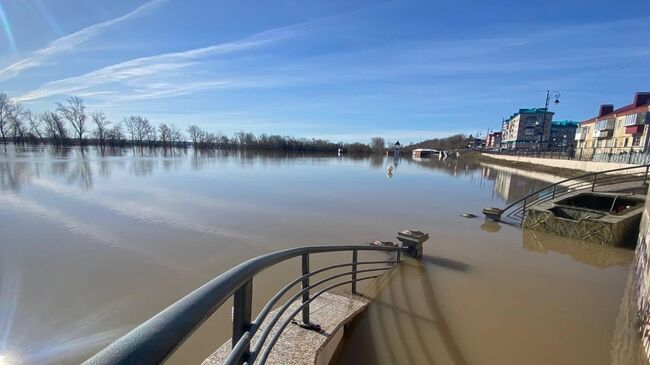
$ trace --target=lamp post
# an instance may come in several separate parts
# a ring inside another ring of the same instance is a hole
[[[560,92],[556,90],[550,91],[552,90],[547,90],[543,117],[541,125],[542,125],[539,141],[539,151],[541,155],[542,142],[546,117],[548,109],[549,103],[550,98],[552,97],[555,99],[553,103],[556,105],[560,103],[559,102]]]

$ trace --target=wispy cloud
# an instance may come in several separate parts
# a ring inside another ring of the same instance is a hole
[[[39,66],[51,56],[70,50],[83,43],[108,28],[122,22],[136,17],[167,0],[151,0],[130,12],[122,16],[89,26],[73,33],[55,40],[50,43],[44,48],[38,50],[28,57],[12,64],[0,70],[0,81],[4,81],[15,77],[27,70]]]
[[[269,79],[216,77],[188,69],[196,69],[198,65],[209,60],[215,62],[214,57],[260,48],[290,37],[294,34],[288,26],[250,35],[243,39],[180,52],[168,53],[139,58],[108,66],[82,75],[50,82],[39,88],[16,97],[15,100],[23,102],[56,95],[74,94],[81,96],[96,96],[100,87],[102,95],[109,97],[114,101],[125,100],[135,100],[159,98],[185,94],[208,89],[244,88],[265,86],[273,82]],[[187,76],[195,75],[195,80],[188,80]],[[182,82],[174,77],[183,77]]]

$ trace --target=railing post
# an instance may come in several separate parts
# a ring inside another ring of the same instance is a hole
[[[647,181],[648,174],[650,167],[650,166],[646,166],[643,182],[645,184]]]
[[[401,251],[398,250],[396,254],[396,263],[399,264],[401,259]]]
[[[320,331],[321,327],[317,324],[311,323],[310,318],[310,306],[309,302],[310,298],[309,290],[310,282],[309,277],[304,277],[302,280],[302,290],[304,290],[302,297],[302,304],[308,303],[302,308],[302,322],[297,324],[303,328],[309,329],[311,330]],[[302,254],[302,276],[308,275],[310,271],[309,264],[309,254]]]
[[[591,192],[594,192],[595,191],[595,187],[597,176],[597,174],[594,174],[592,183]]]
[[[632,148],[630,148],[630,153],[628,155],[628,162],[626,163],[630,164],[631,163],[632,155]]]
[[[244,333],[250,329],[252,306],[252,279],[249,279],[248,281],[235,291],[233,303],[232,338],[231,345],[233,349]],[[250,351],[250,344],[248,344],[241,358],[238,359],[237,364],[242,364],[246,361]]]
[[[554,199],[556,194],[556,189],[557,185],[553,185],[552,195],[552,199]]]
[[[303,276],[309,273],[309,254],[302,254],[302,274]],[[302,310],[302,318],[303,324],[310,324],[310,307],[308,303]],[[309,283],[309,277],[305,277],[302,281],[302,289],[304,290],[308,288],[310,284]],[[309,301],[309,292],[307,289],[302,295],[302,302],[303,304]]]
[[[357,292],[357,272],[358,252],[355,248],[355,250],[353,250],[352,261],[352,277],[351,290],[352,294],[356,294]]]

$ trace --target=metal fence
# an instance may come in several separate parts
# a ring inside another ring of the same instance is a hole
[[[481,152],[493,154],[516,156],[533,157],[553,159],[592,161],[633,164],[641,165],[650,163],[650,151],[646,149],[641,149],[638,147],[601,147],[597,148],[561,149],[531,150],[519,149],[481,150]]]
[[[401,252],[412,253],[407,247],[384,247],[349,245],[345,246],[316,246],[295,248],[271,253],[251,259],[225,272],[181,299],[114,342],[88,360],[84,364],[102,365],[115,364],[161,364],[206,320],[229,298],[233,296],[232,349],[224,364],[264,363],[284,330],[293,318],[301,313],[301,326],[318,329],[310,320],[310,303],[324,292],[340,286],[349,285],[353,294],[357,292],[357,282],[377,278],[381,272],[400,262]],[[266,304],[253,321],[252,315],[253,278],[264,269],[296,257],[301,258],[301,275],[278,291]],[[351,254],[349,262],[324,267],[314,270],[310,266],[310,256],[315,254],[346,251]],[[358,256],[360,251],[382,251],[395,254],[393,259],[375,261],[360,261]],[[302,288],[286,302],[266,324],[265,319],[281,298],[299,283]],[[348,272],[332,274],[310,285],[310,277],[332,270],[350,268]],[[298,298],[302,300],[301,305],[281,321],[283,315]],[[251,341],[260,328],[261,334],[251,349]],[[269,339],[272,329],[279,325],[278,331]],[[344,281],[333,282],[336,278]],[[266,327],[261,329],[263,321]]]

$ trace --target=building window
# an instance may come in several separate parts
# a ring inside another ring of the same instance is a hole
[[[641,141],[641,134],[635,134],[637,135],[633,135],[632,146],[639,146]]]
[[[624,147],[627,147],[629,142],[628,143],[629,139],[630,138],[625,138],[624,143]]]

